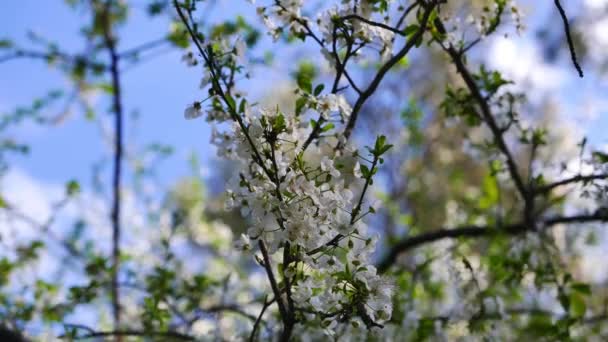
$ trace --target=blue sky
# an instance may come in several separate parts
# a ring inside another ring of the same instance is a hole
[[[123,73],[124,104],[126,114],[138,110],[141,114],[137,130],[136,141],[140,143],[159,141],[199,151],[204,160],[208,159],[209,128],[204,121],[185,121],[182,114],[184,105],[196,98],[199,75],[184,67],[178,51],[159,48],[160,54],[144,63]],[[100,131],[97,125],[84,119],[83,114],[76,110],[66,121],[56,127],[36,127],[29,125],[13,132],[15,138],[30,144],[32,148],[30,156],[14,158],[15,165],[26,170],[35,177],[47,181],[64,182],[67,177],[88,177],[92,163],[98,160],[105,149],[100,140]],[[74,53],[82,50],[84,41],[78,34],[79,28],[87,19],[71,10],[60,1],[25,0],[21,1],[3,2],[0,20],[3,24],[3,35],[20,42],[28,43],[24,34],[30,29],[58,42],[61,46]],[[43,96],[50,89],[68,89],[68,82],[59,70],[51,70],[39,60],[22,59],[0,64],[0,112],[5,113],[19,106],[27,106],[33,98]],[[128,26],[122,29],[120,48],[125,49],[159,38],[166,34],[169,23],[166,18],[149,19],[145,17],[144,6],[135,5],[132,19]],[[186,172],[186,161],[164,170],[171,176]],[[96,106],[99,116],[111,117],[103,110],[109,107],[108,103],[101,102]],[[127,139],[132,138],[133,127],[127,119]],[[49,116],[57,115],[63,106],[58,106],[48,112]],[[175,156],[184,160],[185,154]]]

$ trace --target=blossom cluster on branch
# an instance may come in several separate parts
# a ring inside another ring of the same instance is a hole
[[[371,205],[365,210],[365,195],[383,161],[382,157],[391,147],[384,136],[377,137],[375,144],[362,152],[349,143],[348,138],[362,104],[371,95],[386,72],[415,45],[419,45],[429,22],[434,22],[431,34],[441,44],[455,45],[465,38],[451,38],[457,29],[451,26],[449,35],[440,21],[436,1],[416,1],[407,9],[398,4],[399,19],[390,18],[388,10],[392,1],[343,1],[320,12],[314,19],[303,14],[303,0],[283,1],[277,0],[267,6],[258,6],[257,11],[274,41],[283,36],[312,39],[319,45],[322,54],[335,69],[337,76],[330,92],[324,93],[324,84],[313,87],[310,79],[298,80],[296,111],[289,112],[251,105],[234,84],[234,74],[244,73],[240,61],[245,47],[237,42],[206,40],[192,26],[190,8],[175,2],[175,6],[198,50],[185,55],[184,60],[190,67],[203,63],[206,70],[200,86],[210,94],[204,101],[196,101],[185,109],[185,118],[203,117],[213,125],[211,142],[217,147],[218,155],[234,162],[238,169],[228,191],[227,209],[238,208],[251,225],[235,246],[244,251],[255,251],[259,245],[258,263],[265,268],[283,324],[282,339],[288,339],[294,330],[321,327],[325,334],[334,335],[337,330],[380,327],[391,319],[393,286],[389,279],[379,275],[370,258],[378,238],[370,235],[363,217],[376,211]],[[379,52],[379,63],[386,63],[372,84],[363,93],[348,74],[346,65],[350,57],[357,58],[366,47]],[[497,1],[492,9],[485,8],[479,19],[467,19],[468,24],[476,24],[482,37],[495,30],[507,5],[507,1]],[[338,90],[343,75],[360,96],[354,109]],[[393,46],[397,35],[406,37],[406,46],[395,56]],[[401,27],[409,13],[416,8],[416,17],[409,26]],[[341,134],[335,123],[347,123],[345,134]],[[279,261],[278,267],[273,266],[274,254]],[[515,7],[510,7],[514,17],[518,14]]]

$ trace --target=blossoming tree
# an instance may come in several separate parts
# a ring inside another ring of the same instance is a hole
[[[558,241],[570,228],[598,225],[608,220],[605,201],[608,155],[599,150],[588,151],[585,139],[577,147],[586,170],[568,174],[543,157],[543,150],[552,147],[551,128],[529,123],[525,97],[507,78],[468,57],[491,35],[524,30],[520,9],[512,1],[498,0],[460,4],[437,0],[398,1],[364,0],[306,3],[302,0],[270,1],[244,4],[257,13],[274,45],[302,44],[319,57],[316,63],[298,65],[290,106],[283,108],[278,103],[261,105],[244,90],[255,58],[248,52],[258,40],[254,27],[241,18],[218,25],[208,25],[203,0],[154,1],[154,9],[167,12],[176,19],[171,38],[175,45],[187,49],[181,60],[200,77],[200,96],[185,107],[184,119],[206,120],[212,128],[211,141],[219,157],[232,165],[223,209],[237,222],[231,227],[211,217],[198,193],[198,181],[174,190],[150,222],[160,227],[148,236],[152,248],[140,253],[121,250],[121,201],[122,115],[119,61],[127,56],[117,51],[114,27],[125,10],[119,2],[91,1],[96,21],[91,34],[111,56],[109,65],[85,59],[74,61],[59,52],[47,56],[110,75],[115,122],[111,258],[81,252],[68,242],[66,248],[84,261],[86,285],[71,285],[63,295],[27,310],[43,312],[44,323],[64,328],[58,335],[69,339],[138,337],[159,340],[358,340],[426,340],[470,336],[493,340],[540,337],[548,340],[606,335],[606,313],[599,301],[606,301],[605,289],[578,277],[567,257],[573,254]],[[382,93],[401,98],[400,78],[417,66],[431,61],[411,56],[426,53],[438,56],[450,77],[442,86],[441,100],[412,103],[400,115],[408,139],[373,131],[373,124],[382,125],[370,101]],[[424,195],[408,191],[383,194],[394,170],[402,177],[438,187],[440,170],[428,168],[413,155],[406,167],[394,162],[407,149],[426,144],[423,131],[440,121],[443,137],[464,136],[439,148],[451,150],[438,156],[444,168],[474,175],[465,181],[461,177],[448,187],[450,202],[442,219]],[[106,301],[110,298],[113,324],[107,329],[78,324],[71,315],[80,305]],[[179,257],[178,235],[183,234],[206,250],[199,256],[206,269],[189,272],[195,253]],[[20,312],[8,296],[3,297],[5,321],[16,327],[35,319]],[[556,0],[557,19],[564,24],[573,63],[581,74],[565,12]],[[57,287],[41,281],[35,291],[39,303]],[[33,245],[19,256],[23,263],[35,258],[40,245]],[[2,281],[22,265],[4,260]],[[432,123],[420,122],[423,110],[433,112]],[[78,192],[78,184],[68,183],[68,196]],[[325,77],[317,77],[316,66],[326,65]],[[405,233],[388,231],[387,225],[407,228]],[[397,85],[390,93],[383,88],[389,81]],[[577,205],[580,195],[593,200]],[[371,126],[361,134],[362,119]],[[454,158],[468,163],[449,164]],[[575,195],[562,191],[576,187]],[[442,225],[427,228],[422,222]]]

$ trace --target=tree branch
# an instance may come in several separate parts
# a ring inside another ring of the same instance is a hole
[[[172,331],[162,332],[155,332],[139,330],[117,330],[113,331],[95,331],[79,336],[69,337],[74,340],[90,339],[96,337],[121,337],[125,336],[148,337],[159,337],[170,338],[180,340],[190,341],[194,341],[197,339],[195,337],[177,332]]]
[[[580,183],[578,182],[586,183],[595,180],[599,180],[608,179],[608,174],[596,174],[594,175],[589,175],[585,176],[579,175],[559,181],[545,185],[539,187],[534,189],[535,193],[541,194],[549,192],[558,187],[569,185],[573,183]]]
[[[268,301],[265,297],[262,309],[257,318],[255,321],[249,340],[251,342],[255,341],[257,330],[259,326],[262,321],[263,316],[267,308],[271,305],[274,300],[275,299]]]
[[[414,33],[401,50],[386,63],[382,66],[372,81],[363,93],[358,98],[354,106],[351,114],[344,130],[343,135],[347,141],[350,136],[355,126],[358,115],[363,105],[370,96],[374,93],[387,72],[403,58],[417,43],[422,37],[426,29],[427,24],[431,14],[436,5],[434,0],[425,10],[419,29]],[[341,149],[342,145],[337,148]]]
[[[386,24],[370,20],[360,16],[356,14],[350,14],[339,18],[339,20],[349,20],[353,19],[358,20],[372,26],[375,26],[389,31],[394,33],[398,35],[405,36],[404,32],[398,29]]]
[[[555,5],[557,8],[562,19],[567,40],[569,48],[572,61],[578,73],[580,78],[584,77],[582,69],[577,60],[576,52],[574,46],[567,17],[565,12],[559,0],[554,0]]]
[[[512,309],[505,309],[503,314],[496,312],[491,312],[478,315],[472,318],[462,318],[451,316],[437,316],[420,318],[421,321],[426,320],[448,322],[478,320],[478,321],[505,320],[509,316],[549,316],[557,320],[570,317],[568,315],[560,314],[550,311],[537,308],[514,308]],[[605,321],[608,317],[608,315],[603,314],[599,315],[591,316],[585,318],[581,318],[579,322],[585,324],[594,324]]]
[[[242,119],[238,114],[236,110],[228,99],[219,82],[220,76],[219,78],[212,59],[213,56],[207,54],[198,39],[196,32],[192,29],[177,0],[173,0],[173,4],[179,16],[186,28],[193,42],[206,63],[211,74],[211,79],[213,87],[226,106],[232,119],[237,123],[252,149],[254,160],[264,171],[271,181],[273,177],[271,173],[263,162],[261,155],[249,134],[246,126]]]
[[[262,253],[264,265],[263,265],[265,269],[278,306],[283,321],[285,326],[284,332],[288,330],[288,322],[290,315],[288,311],[281,295],[281,292],[276,281],[272,268],[271,262],[265,243],[262,239],[259,239],[258,242],[259,247]]]
[[[25,58],[45,60],[43,61],[50,62],[56,59],[64,63],[73,64],[79,63],[84,67],[93,70],[102,70],[110,71],[110,66],[100,62],[92,61],[81,55],[68,55],[68,54],[55,51],[47,52],[34,51],[30,50],[15,49],[13,52],[0,56],[0,63],[7,62],[14,59]]]
[[[450,229],[451,228],[445,228],[411,237],[405,238],[390,248],[388,252],[380,261],[377,266],[379,272],[386,272],[395,262],[398,256],[403,253],[417,247],[444,239],[475,238],[498,235],[517,235],[534,230],[523,222],[522,222],[501,227],[489,226],[467,226]],[[608,216],[598,213],[593,214],[583,214],[571,216],[561,216],[545,219],[542,223],[548,228],[558,224],[572,224],[594,222],[608,222]]]
[[[119,66],[119,58],[115,44],[116,42],[112,32],[112,23],[110,17],[110,12],[113,1],[109,0],[105,3],[104,14],[104,33],[105,45],[109,52],[111,61],[110,70],[112,79],[113,93],[114,129],[114,149],[113,172],[112,186],[113,190],[113,196],[111,216],[112,226],[112,272],[111,279],[112,305],[114,324],[115,329],[120,328],[121,317],[120,296],[118,280],[120,264],[121,210],[121,173],[123,154],[123,113]]]
[[[528,192],[521,176],[519,172],[518,167],[503,137],[503,133],[496,121],[486,100],[482,94],[473,77],[465,65],[461,54],[450,45],[446,50],[452,59],[458,71],[462,77],[467,87],[481,110],[482,117],[490,129],[493,135],[498,148],[503,153],[506,158],[507,165],[510,175],[523,199],[527,200],[528,196]]]

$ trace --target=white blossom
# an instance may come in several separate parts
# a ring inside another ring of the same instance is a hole
[[[241,250],[250,250],[251,248],[251,242],[248,236],[244,234],[241,234],[240,238],[235,243],[235,248]]]
[[[202,114],[202,110],[201,103],[197,101],[196,100],[193,104],[187,107],[184,113],[185,118],[188,119],[192,119],[200,117]]]

